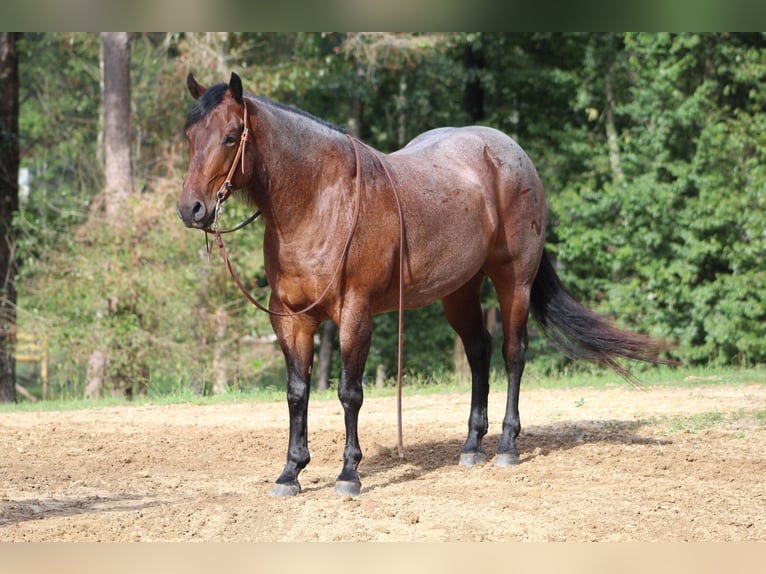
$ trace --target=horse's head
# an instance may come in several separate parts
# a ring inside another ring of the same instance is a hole
[[[232,72],[229,84],[219,84],[208,89],[198,83],[190,72],[187,78],[187,84],[189,91],[196,101],[187,118],[185,132],[190,148],[190,160],[182,191],[177,203],[178,215],[188,227],[204,228],[210,226],[214,220],[217,202],[226,198],[231,190],[246,186],[252,174],[252,167],[244,161],[245,148],[250,146],[245,140],[240,151],[240,145],[248,116],[246,112],[248,101],[244,98],[241,78]],[[227,189],[225,182],[231,177],[231,187]]]

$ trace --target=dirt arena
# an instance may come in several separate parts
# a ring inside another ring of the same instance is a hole
[[[724,386],[701,383],[696,387],[635,390],[625,384],[605,389],[523,390],[520,407],[523,427],[519,442],[522,463],[514,468],[460,467],[456,464],[466,429],[468,393],[404,397],[405,460],[397,458],[395,399],[367,399],[361,415],[360,435],[365,455],[361,468],[363,495],[354,499],[336,496],[331,488],[340,469],[343,441],[342,410],[336,400],[312,401],[309,418],[312,461],[300,477],[304,492],[292,499],[277,499],[268,495],[285,459],[288,408],[282,403],[239,403],[210,405],[128,406],[77,411],[0,414],[0,541],[743,541],[766,540],[766,384],[759,382]],[[484,442],[490,454],[498,440],[505,395],[494,391],[490,397],[490,433]]]

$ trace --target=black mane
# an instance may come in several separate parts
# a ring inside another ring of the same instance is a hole
[[[332,130],[338,132],[345,134],[345,129],[337,125],[317,117],[306,111],[296,107],[280,103],[261,96],[252,96],[253,99],[268,106],[274,107],[304,117]]]
[[[212,86],[205,91],[202,96],[197,99],[189,113],[184,128],[184,132],[203,119],[211,111],[221,103],[225,94],[229,88],[228,84],[223,83]],[[262,104],[295,114],[311,120],[336,132],[345,133],[344,129],[332,123],[319,118],[305,111],[295,107],[273,101],[265,97],[246,94],[246,96]]]
[[[212,110],[219,105],[229,87],[226,83],[221,83],[213,86],[206,90],[195,102],[187,118],[184,130],[185,131],[200,121]]]

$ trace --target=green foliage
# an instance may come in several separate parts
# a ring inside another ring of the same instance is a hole
[[[88,363],[97,350],[108,356],[104,374],[106,388],[145,388],[149,394],[188,387],[200,394],[211,386],[213,346],[218,342],[214,313],[220,307],[230,314],[223,344],[231,384],[238,385],[240,377],[252,377],[237,367],[238,339],[270,332],[268,319],[248,309],[223,271],[216,252],[208,263],[202,234],[185,230],[174,215],[176,195],[183,176],[185,149],[181,127],[189,100],[184,81],[185,72],[201,64],[192,57],[180,57],[188,38],[172,34],[141,34],[132,37],[133,160],[137,194],[120,222],[105,222],[100,214],[102,177],[99,162],[99,36],[90,34],[35,34],[23,36],[22,132],[27,151],[22,164],[32,170],[32,190],[17,215],[20,239],[17,254],[21,262],[19,323],[23,330],[45,331],[51,339],[51,391],[54,396],[81,397]],[[241,233],[229,247],[237,259],[238,270],[257,292],[256,280],[261,269],[261,235],[257,232]],[[245,219],[248,207],[233,202],[226,207],[225,222]]]
[[[183,79],[190,70],[206,85],[226,80],[232,68],[241,74],[248,90],[300,108],[340,125],[359,125],[363,139],[389,152],[428,128],[473,122],[462,98],[466,82],[479,80],[483,93],[484,123],[508,132],[525,148],[540,172],[549,200],[548,248],[566,285],[589,306],[617,317],[623,325],[677,342],[676,357],[693,364],[754,364],[766,361],[766,90],[766,38],[763,34],[517,33],[298,33],[134,34],[131,41],[135,201],[122,226],[108,225],[99,218],[101,191],[99,35],[92,34],[24,34],[20,42],[22,163],[32,173],[32,189],[17,215],[20,325],[50,332],[55,384],[61,394],[78,396],[91,353],[98,347],[109,350],[109,380],[148,381],[150,394],[173,388],[201,392],[212,384],[213,347],[223,342],[216,334],[215,313],[222,309],[227,319],[223,344],[230,369],[229,387],[272,386],[282,376],[275,362],[263,357],[239,360],[242,339],[270,333],[268,318],[247,307],[214,255],[207,264],[201,236],[183,228],[175,218],[173,204],[185,170],[186,146],[181,129],[190,102]],[[451,369],[454,338],[438,305],[407,313],[405,321],[405,365],[411,381]],[[253,291],[266,298],[261,257],[261,233],[257,224],[226,242],[238,271]],[[372,378],[379,363],[391,377],[396,369],[396,313],[377,317],[367,374]],[[532,326],[528,375],[547,377],[581,368],[551,349]],[[236,222],[248,215],[245,205],[227,204],[226,220]],[[477,67],[465,67],[466,46],[481,57]],[[494,291],[486,289],[486,305],[496,305]]]
[[[678,342],[677,356],[687,361],[750,364],[766,360],[765,327],[763,254],[766,250],[764,198],[764,123],[763,96],[754,88],[758,78],[766,78],[766,67],[756,58],[766,44],[764,36],[672,35],[638,34],[625,37],[625,49],[630,53],[625,69],[633,81],[624,104],[618,107],[621,126],[621,151],[626,179],[617,183],[593,177],[574,182],[552,202],[559,218],[557,253],[567,281],[588,299],[601,301],[601,310],[626,318],[631,325]]]
[[[102,350],[109,355],[104,379],[108,388],[147,387],[148,392],[176,391],[190,380],[198,392],[204,392],[213,376],[210,370],[213,347],[218,341],[214,312],[220,306],[228,306],[229,318],[225,338],[235,343],[242,335],[268,333],[268,320],[248,308],[235,291],[215,252],[208,263],[201,232],[194,234],[167,217],[175,201],[175,188],[166,187],[134,199],[131,210],[119,226],[94,216],[43,262],[43,269],[27,285],[35,290],[25,296],[27,320],[34,319],[44,324],[54,350],[54,390],[63,395],[80,396],[89,359],[95,350]],[[240,270],[246,278],[260,265],[260,245],[256,241],[251,250],[259,254]],[[238,346],[226,344],[226,351],[233,353]],[[233,249],[237,252],[246,241],[242,241]]]
[[[405,311],[404,324],[404,370],[411,375],[441,373],[452,368],[451,362],[455,336],[448,326],[439,302],[421,309]],[[398,327],[398,313],[389,313],[374,317],[373,342],[367,365],[368,376],[374,378],[377,365],[381,364],[385,365],[388,378],[396,378]]]
[[[34,192],[21,197],[21,209],[17,224],[20,230],[18,259],[22,276],[28,266],[34,266],[37,257],[54,247],[63,231],[83,221],[89,204],[101,185],[103,175],[99,164],[98,133],[100,89],[98,60],[100,41],[97,36],[80,34],[61,34],[25,33],[18,42],[20,85],[20,131],[22,139],[21,167],[27,169],[34,184]]]

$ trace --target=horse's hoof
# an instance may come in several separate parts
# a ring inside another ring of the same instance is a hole
[[[507,467],[514,466],[519,464],[519,458],[518,454],[514,453],[497,453],[494,459],[494,466],[499,467]]]
[[[271,491],[271,495],[275,497],[290,497],[298,495],[301,491],[300,484],[296,482],[291,484],[282,484],[278,483],[273,487]]]
[[[477,465],[482,465],[486,463],[486,457],[485,453],[481,452],[462,452],[460,456],[459,465],[469,467]]]
[[[336,481],[334,492],[339,495],[343,496],[347,496],[356,497],[360,495],[361,491],[361,483],[358,481],[342,481],[338,480],[340,481]]]

